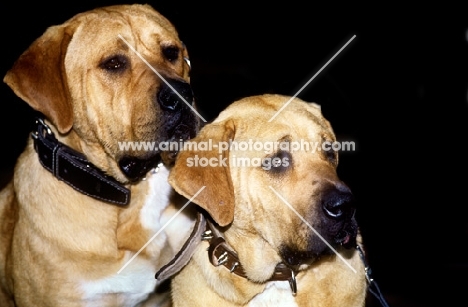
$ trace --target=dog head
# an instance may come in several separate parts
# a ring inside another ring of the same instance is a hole
[[[292,98],[278,95],[265,95],[246,98],[233,103],[213,122],[205,126],[187,148],[180,153],[169,179],[174,188],[188,199],[204,188],[193,201],[208,212],[215,222],[224,227],[224,233],[227,241],[237,251],[246,271],[254,270],[255,264],[274,264],[281,262],[297,267],[306,266],[324,254],[332,253],[330,247],[355,247],[358,228],[354,215],[353,197],[351,191],[337,176],[338,154],[331,146],[336,140],[332,127],[322,115],[318,105],[295,98],[272,120],[273,116]],[[214,145],[207,149],[209,142]]]
[[[36,110],[42,113],[58,133],[61,141],[86,155],[89,160],[110,175],[123,182],[138,180],[159,160],[160,151],[150,148],[122,148],[122,144],[159,144],[166,141],[188,139],[194,136],[198,129],[198,119],[191,109],[194,103],[189,76],[188,53],[173,25],[164,17],[147,5],[118,5],[97,9],[79,14],[60,25],[50,27],[20,56],[4,79],[16,94]]]

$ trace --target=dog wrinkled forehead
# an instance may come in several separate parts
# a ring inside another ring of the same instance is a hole
[[[176,43],[182,46],[182,44],[179,40],[177,31],[174,25],[165,17],[147,5],[142,5],[137,4],[133,5],[120,5],[98,8],[92,11],[81,13],[70,19],[64,24],[65,27],[74,28],[74,36],[82,32],[89,36],[99,36],[101,42],[106,36],[111,35],[115,36],[116,32],[125,37],[130,43],[143,42],[149,45],[148,48],[152,48],[151,44],[155,41],[160,44],[172,44]]]
[[[332,135],[334,134],[330,123],[323,115],[319,104],[305,101],[296,97],[285,96],[276,94],[266,94],[264,95],[244,98],[237,101],[228,106],[218,117],[214,122],[223,122],[229,119],[243,118],[247,117],[254,121],[264,122],[264,125],[258,125],[259,128],[266,125],[271,126],[276,125],[280,125],[292,127],[307,127],[316,126]]]
[[[96,18],[108,18],[118,20],[123,20],[129,23],[130,27],[134,25],[135,20],[151,20],[161,28],[162,28],[176,35],[176,30],[172,23],[165,17],[150,6],[146,4],[135,4],[131,5],[117,5],[98,8],[91,11],[80,13],[74,16],[67,21],[67,23],[80,23],[88,21],[91,21]]]

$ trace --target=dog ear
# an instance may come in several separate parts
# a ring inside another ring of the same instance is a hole
[[[71,128],[73,124],[73,112],[70,100],[64,66],[64,59],[68,45],[72,36],[65,27],[59,26],[53,26],[48,28],[42,36],[35,40],[23,54],[17,59],[12,68],[8,71],[3,80],[15,93],[19,97],[29,104],[32,108],[40,112],[56,126],[60,133],[67,133]]]
[[[203,127],[197,137],[187,142],[185,146],[184,150],[180,151],[177,157],[176,162],[169,176],[169,182],[175,189],[180,194],[189,199],[193,197],[204,185],[205,187],[192,201],[207,211],[216,222],[221,226],[225,226],[231,223],[234,217],[234,194],[229,165],[229,150],[220,150],[220,144],[228,144],[233,139],[235,132],[235,126],[231,120],[217,124],[213,124]],[[209,148],[201,147],[205,145]],[[215,146],[209,146],[210,143]]]

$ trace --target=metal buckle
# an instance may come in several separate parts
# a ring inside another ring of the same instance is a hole
[[[36,118],[36,122],[35,122],[37,126],[37,130],[31,133],[32,138],[37,139],[39,136],[40,131],[41,133],[45,130],[48,136],[49,135],[53,135],[53,133],[49,126],[48,126],[42,118]],[[45,135],[44,136],[45,138]]]
[[[212,231],[210,230],[205,231],[202,235],[202,240],[207,241],[211,240],[213,237]]]

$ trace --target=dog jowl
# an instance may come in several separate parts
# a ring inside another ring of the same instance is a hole
[[[165,142],[178,142],[190,139],[194,137],[197,131],[198,123],[198,118],[192,109],[194,106],[194,96],[190,84],[183,80],[166,77],[163,81],[159,81],[161,85],[155,96],[155,103],[159,105],[160,111],[159,126],[162,131],[158,131],[153,135],[158,136],[154,141],[148,142],[156,145]],[[163,154],[164,158],[173,160],[178,151],[170,151],[160,152],[156,146],[154,151],[141,155],[137,151],[132,154],[128,152],[118,160],[121,171],[131,180],[138,180],[159,162],[159,155]]]

